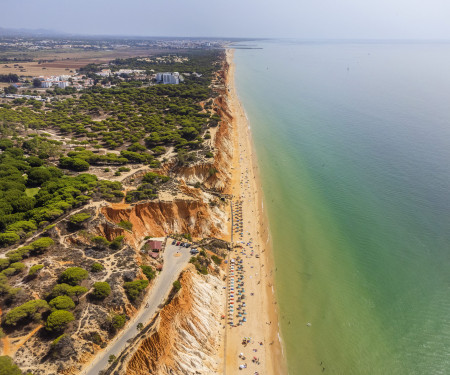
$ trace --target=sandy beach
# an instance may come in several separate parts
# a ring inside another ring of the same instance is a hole
[[[270,237],[267,220],[263,211],[262,196],[249,124],[236,92],[234,77],[235,67],[233,61],[233,50],[228,49],[226,54],[229,65],[227,80],[227,101],[233,117],[233,139],[234,145],[232,190],[233,198],[232,205],[233,219],[232,224],[234,250],[229,256],[227,265],[228,275],[227,285],[228,299],[226,318],[224,374],[283,374],[287,373],[279,332],[277,307],[273,285],[273,266]]]

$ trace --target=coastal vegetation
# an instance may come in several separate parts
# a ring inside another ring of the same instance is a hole
[[[20,369],[13,361],[9,356],[0,356],[0,375],[23,375],[23,373]]]
[[[222,61],[222,51],[213,50],[186,54],[184,58],[161,64],[155,60],[119,59],[112,61],[110,66],[113,71],[124,68],[156,72],[177,71],[184,75],[184,81],[177,85],[157,85],[149,81],[139,81],[130,76],[120,80],[109,80],[113,87],[96,86],[78,91],[72,88],[50,90],[42,95],[47,101],[26,98],[0,99],[0,252],[4,255],[0,259],[0,308],[2,312],[0,334],[8,337],[25,336],[36,329],[22,350],[28,350],[22,358],[39,352],[43,362],[57,358],[61,347],[76,347],[79,356],[81,345],[90,342],[102,347],[126,324],[130,303],[138,308],[150,283],[161,269],[162,261],[148,251],[142,254],[142,264],[136,262],[135,252],[128,239],[140,229],[138,224],[127,216],[109,221],[102,210],[104,201],[131,205],[157,199],[161,191],[168,191],[178,184],[175,169],[212,158],[211,136],[221,119],[212,99],[215,95],[212,81]],[[103,66],[94,63],[83,70],[96,81]],[[199,256],[196,261],[198,272],[207,273],[210,260]],[[191,233],[184,233],[184,239],[192,240]],[[4,92],[16,92],[16,88],[7,88]],[[179,289],[182,285],[177,281],[172,287]],[[79,338],[80,344],[74,342],[74,336]]]

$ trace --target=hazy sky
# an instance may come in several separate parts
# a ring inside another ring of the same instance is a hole
[[[0,0],[0,26],[12,28],[43,28],[73,33],[156,36],[192,36],[259,37],[323,38],[400,39],[450,39],[450,0],[444,0],[220,0],[35,0]]]

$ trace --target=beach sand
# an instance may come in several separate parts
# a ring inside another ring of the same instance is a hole
[[[287,374],[286,361],[283,355],[282,345],[279,332],[277,307],[273,284],[273,263],[270,236],[267,219],[263,211],[262,194],[249,124],[235,88],[234,75],[233,50],[229,49],[226,54],[229,65],[227,80],[227,101],[232,114],[233,136],[234,148],[232,189],[233,199],[234,225],[240,220],[243,229],[233,233],[233,245],[242,245],[244,249],[236,248],[230,253],[228,259],[228,298],[230,302],[230,285],[235,285],[233,296],[233,314],[229,315],[234,325],[226,324],[225,333],[225,351],[224,374],[282,374]],[[239,293],[238,284],[243,281],[245,298],[241,303],[240,313],[245,310],[246,314],[242,318],[236,317]],[[243,271],[238,270],[237,262],[231,271],[231,259],[238,261],[238,255],[242,261]],[[250,343],[244,346],[242,342],[244,338],[251,338]],[[236,324],[244,317],[248,320],[240,325]],[[245,369],[240,370],[238,366],[247,364]],[[254,357],[258,359],[259,364],[252,361]],[[239,357],[241,353],[245,356],[245,360]],[[231,311],[228,303],[227,314]],[[246,306],[241,308],[244,301]],[[225,320],[229,323],[228,316]],[[243,279],[239,280],[241,274]]]

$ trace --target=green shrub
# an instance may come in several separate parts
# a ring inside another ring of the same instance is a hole
[[[72,313],[68,311],[64,310],[56,310],[49,315],[47,319],[46,325],[46,329],[49,331],[60,331],[64,329],[67,325],[69,323],[75,319]]]
[[[52,298],[59,296],[65,295],[70,296],[74,296],[78,297],[87,292],[89,290],[86,288],[81,286],[75,285],[77,286],[72,286],[65,283],[61,283],[63,284],[58,284],[54,286],[52,291],[49,296]]]
[[[7,295],[7,299],[11,301],[15,299],[18,293],[24,290],[21,288],[9,288]]]
[[[170,177],[163,175],[158,174],[153,172],[148,172],[150,173],[146,173],[143,177],[143,182],[149,183],[154,185],[157,184],[161,184],[166,182],[170,180]]]
[[[133,224],[129,221],[127,221],[123,220],[119,222],[118,225],[123,228],[130,231],[132,230]]]
[[[217,256],[216,255],[212,255],[211,258],[216,265],[220,265],[222,263],[222,259],[221,259]]]
[[[52,177],[51,173],[50,172],[47,168],[43,167],[34,167],[29,170],[27,178],[27,185],[32,187],[39,186],[40,186],[45,182],[51,179]]]
[[[26,254],[22,254],[21,251],[17,250],[14,250],[6,253],[6,257],[8,258],[9,262],[17,262],[23,259],[23,256]]]
[[[92,242],[98,247],[107,247],[111,244],[110,243],[105,237],[101,236],[95,236],[91,238]]]
[[[37,264],[30,267],[28,275],[31,276],[35,275],[36,273],[44,267],[45,266],[41,264]]]
[[[83,280],[87,278],[88,278],[88,272],[82,268],[78,267],[70,267],[65,270],[61,275],[59,279],[60,283],[65,283],[73,286],[78,284]]]
[[[34,300],[31,300],[13,309],[6,314],[5,320],[5,324],[15,326],[19,321],[23,319],[32,317],[40,311],[45,311],[49,310],[49,306],[47,302],[43,300],[38,299]]]
[[[93,286],[94,290],[93,290],[92,294],[95,298],[102,299],[107,297],[111,293],[111,289],[109,284],[106,282],[95,282]]]
[[[60,168],[73,170],[76,171],[85,171],[89,170],[90,164],[86,161],[82,159],[78,158],[66,157],[62,157],[60,160],[59,164]]]
[[[55,224],[49,224],[51,225],[47,225],[43,230],[45,232],[49,231],[51,229],[57,225]],[[45,223],[44,221],[43,223]]]
[[[148,280],[134,280],[136,281],[126,282],[124,284],[124,288],[126,293],[128,297],[131,301],[135,300],[140,294],[142,290],[143,290],[148,286],[149,282]]]
[[[62,338],[66,336],[66,334],[63,334],[59,336],[54,340],[53,341],[51,345],[54,348],[59,342]]]
[[[17,262],[10,264],[9,268],[13,268],[15,269],[17,273],[21,271],[26,267],[25,264],[24,264],[20,262]]]
[[[10,264],[10,260],[7,258],[0,258],[0,270],[2,270],[8,268],[9,264]]]
[[[9,356],[0,356],[0,375],[23,375],[22,371],[20,369],[13,361]]]
[[[202,265],[201,266],[200,264],[196,266],[197,271],[201,274],[206,275],[208,274],[208,270],[206,266]]]
[[[181,282],[178,280],[177,280],[173,282],[173,288],[177,291],[179,291],[181,288]]]
[[[7,246],[11,245],[19,241],[20,240],[20,236],[15,233],[11,232],[7,232],[5,233],[0,233],[0,246],[4,247]]]
[[[49,237],[42,237],[37,240],[33,241],[30,245],[33,250],[36,251],[42,251],[48,248],[54,244],[54,241]]]
[[[110,246],[112,249],[117,250],[121,248],[122,247],[122,243],[124,238],[124,236],[117,236],[112,242],[111,240]]]
[[[91,267],[91,272],[99,272],[103,270],[104,268],[105,267],[101,264],[96,262],[97,263],[93,263]]]
[[[60,310],[69,310],[75,308],[75,304],[73,300],[70,297],[66,296],[60,296],[53,298],[49,303],[50,306],[55,309]]]
[[[32,253],[33,249],[30,245],[26,245],[28,246],[23,246],[18,248],[18,249],[8,252],[6,255],[9,259],[11,262],[15,262],[21,260],[24,256],[28,256],[31,251]]]
[[[77,213],[79,214],[75,214],[70,217],[69,220],[71,224],[78,225],[87,220],[92,216],[88,213]]]
[[[152,280],[156,275],[156,274],[152,267],[150,266],[145,265],[141,265],[140,267],[142,270],[145,276],[146,276],[148,280]]]
[[[8,277],[14,275],[16,273],[16,269],[10,267],[8,268],[7,268],[1,272],[4,275]]]
[[[11,288],[8,282],[8,280],[6,276],[0,272],[0,295],[3,295],[8,293]]]
[[[24,237],[27,233],[36,231],[37,227],[35,223],[31,221],[27,221],[23,220],[22,221],[18,221],[14,223],[7,226],[6,231],[7,232],[11,232],[15,233],[21,237]]]
[[[121,329],[125,324],[126,322],[126,316],[124,315],[119,315],[117,314],[112,316],[111,321],[112,327],[117,330]]]

